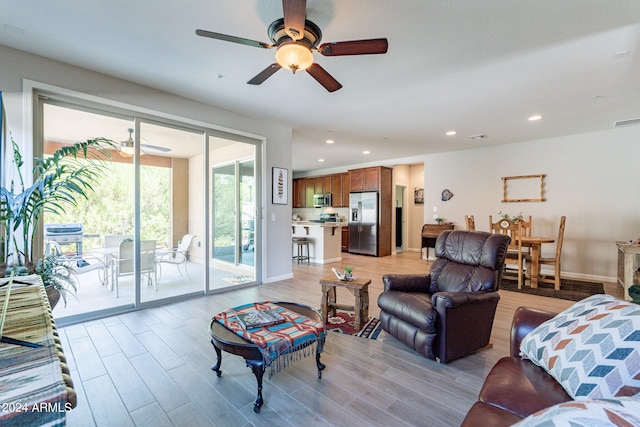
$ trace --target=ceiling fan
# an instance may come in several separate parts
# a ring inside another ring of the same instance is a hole
[[[129,136],[127,140],[121,141],[119,146],[116,147],[116,149],[122,157],[131,157],[135,153],[134,142],[132,136],[134,129],[130,128],[126,130],[129,132]],[[144,146],[144,148],[150,149],[162,152],[169,152],[172,150],[169,148],[147,144],[140,144],[141,150]],[[140,154],[145,154],[144,152]]]
[[[324,43],[318,46],[322,36],[320,28],[314,23],[305,19],[306,11],[306,0],[282,0],[283,5],[284,17],[276,20],[268,28],[268,35],[272,42],[271,44],[209,31],[197,29],[196,34],[200,36],[267,49],[277,49],[276,55],[276,62],[270,65],[246,83],[258,86],[281,68],[288,68],[294,73],[300,70],[305,70],[329,92],[333,92],[341,88],[341,84],[322,67],[314,61],[312,52],[318,52],[324,56],[336,56],[374,54],[382,54],[387,52],[388,42],[386,38]]]

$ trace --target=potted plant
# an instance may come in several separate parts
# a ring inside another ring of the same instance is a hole
[[[508,213],[504,213],[501,211],[499,211],[498,215],[504,219],[511,221],[512,223],[516,223],[521,220],[522,220],[523,216],[522,212],[521,212],[516,215],[511,215]]]
[[[66,307],[67,301],[69,295],[75,296],[77,289],[75,271],[71,265],[55,255],[49,255],[37,259],[34,272],[40,276],[45,286],[50,303],[53,309],[61,297]]]
[[[40,274],[45,286],[58,291],[65,301],[68,294],[76,290],[71,267],[55,257],[35,257],[41,252],[34,247],[36,232],[43,213],[57,214],[64,213],[66,207],[75,205],[78,198],[88,198],[88,194],[93,191],[93,186],[107,172],[106,161],[110,156],[107,148],[116,146],[113,141],[103,138],[97,138],[59,148],[48,158],[36,158],[34,162],[34,175],[33,184],[26,185],[22,170],[24,162],[18,146],[11,137],[16,180],[11,179],[9,187],[0,186],[0,277],[8,277],[12,271],[16,276],[34,274]]]

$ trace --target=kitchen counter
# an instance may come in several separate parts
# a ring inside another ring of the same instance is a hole
[[[298,225],[307,226],[309,225],[314,226],[323,226],[327,227],[338,226],[348,226],[348,222],[347,221],[337,222],[324,222],[308,221],[304,221],[300,220],[302,221],[292,221],[292,226],[300,226]]]
[[[321,264],[333,263],[342,261],[342,253],[341,249],[342,239],[342,227],[348,225],[348,222],[325,222],[303,221],[292,221],[292,237],[305,237],[310,239],[310,262]],[[292,256],[295,255],[292,248]]]

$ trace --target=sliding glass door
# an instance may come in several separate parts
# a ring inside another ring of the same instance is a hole
[[[35,156],[50,155],[59,147],[97,137],[113,140],[105,178],[82,200],[61,215],[45,215],[45,230],[64,229],[52,225],[61,224],[74,229],[75,236],[57,236],[43,231],[42,251],[52,252],[54,247],[77,272],[78,292],[65,305],[56,306],[56,317],[75,321],[96,313],[107,314],[191,295],[202,294],[230,286],[256,283],[260,268],[259,245],[260,222],[257,216],[259,201],[259,141],[225,132],[155,119],[87,103],[75,103],[48,95],[39,99],[40,116],[35,120],[42,129],[42,138],[35,146]],[[66,238],[74,239],[69,245]]]
[[[204,285],[204,273],[200,248],[204,233],[202,185],[201,175],[204,146],[204,132],[154,122],[140,121],[139,151],[140,161],[139,206],[140,229],[141,301],[145,302],[188,294],[202,292]]]
[[[211,257],[212,274],[210,280],[210,288],[221,288],[234,285],[256,282],[257,214],[256,157],[255,144],[235,141],[219,138],[210,138],[211,180],[211,219],[211,230],[212,234]]]

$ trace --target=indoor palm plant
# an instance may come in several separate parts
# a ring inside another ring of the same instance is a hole
[[[88,194],[93,191],[93,186],[107,172],[106,161],[110,156],[108,149],[116,144],[112,141],[104,138],[97,138],[59,148],[49,158],[35,158],[34,163],[34,175],[33,184],[26,186],[22,170],[24,162],[18,146],[11,137],[15,178],[11,179],[9,187],[0,186],[0,277],[8,277],[12,271],[17,275],[40,274],[46,287],[58,290],[65,302],[67,293],[75,291],[73,270],[56,257],[34,257],[42,251],[35,251],[34,244],[39,222],[44,213],[59,214],[64,212],[66,207],[75,205],[80,198],[88,198]]]

